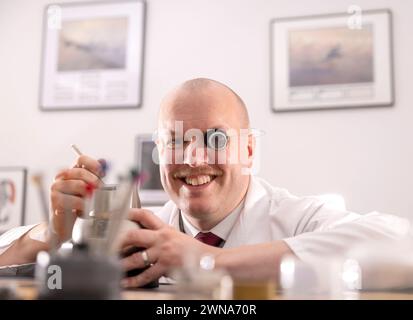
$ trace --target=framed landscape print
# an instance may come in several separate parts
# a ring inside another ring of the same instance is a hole
[[[24,224],[25,212],[25,208],[27,176],[27,170],[24,168],[4,167],[0,167],[0,234],[10,229]]]
[[[135,108],[141,106],[144,41],[145,13],[145,2],[138,0],[113,1],[82,3],[57,4],[49,5],[45,10],[42,73],[40,93],[40,110],[100,109]]]
[[[394,100],[391,12],[387,10],[362,11],[360,28],[350,28],[348,22],[351,17],[347,14],[338,14],[291,18],[273,19],[270,24],[271,54],[271,106],[274,111],[312,110],[317,109],[366,107],[371,106],[393,106]]]

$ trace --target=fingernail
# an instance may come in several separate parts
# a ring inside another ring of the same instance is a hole
[[[100,166],[100,173],[104,176],[106,173],[108,169],[108,164],[106,160],[102,159],[98,159],[97,161],[99,162]]]

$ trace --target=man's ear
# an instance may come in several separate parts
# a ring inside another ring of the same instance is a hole
[[[158,152],[159,156],[160,156],[164,153],[165,149],[163,145],[159,139],[157,139],[153,142],[155,142],[155,148]],[[153,150],[154,152],[156,151],[154,150]]]
[[[160,154],[163,150],[162,144],[161,144],[159,139],[155,139],[157,140],[154,140],[155,145],[157,150],[158,150],[158,151]]]
[[[256,138],[251,134],[248,135],[247,152],[247,157],[244,161],[242,170],[242,174],[245,175],[251,175],[252,173],[253,161],[255,156],[256,144]]]

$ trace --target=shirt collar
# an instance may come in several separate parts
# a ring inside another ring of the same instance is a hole
[[[228,215],[220,222],[214,227],[210,230],[204,230],[201,232],[211,232],[213,233],[225,241],[228,237],[240,214],[244,206],[244,198],[239,205]],[[182,211],[182,217],[184,228],[186,233],[195,237],[201,230],[192,225],[186,216],[187,215]]]

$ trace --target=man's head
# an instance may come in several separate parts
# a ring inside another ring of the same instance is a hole
[[[220,221],[236,207],[245,196],[249,182],[249,174],[245,174],[243,168],[252,166],[253,142],[252,137],[247,135],[240,138],[240,130],[246,131],[249,127],[249,117],[244,103],[240,97],[228,87],[216,81],[202,78],[188,81],[179,86],[166,96],[162,102],[159,115],[158,132],[163,132],[158,141],[158,147],[161,159],[160,173],[163,186],[171,198],[179,208],[206,227],[212,227]],[[218,150],[207,147],[204,143],[203,135],[207,132],[216,132],[217,130],[228,137],[227,145]],[[167,157],[170,161],[166,163],[162,163]],[[178,159],[181,153],[182,158]]]

